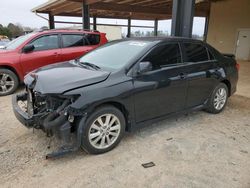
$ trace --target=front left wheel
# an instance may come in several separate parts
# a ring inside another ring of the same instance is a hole
[[[123,113],[118,109],[112,106],[102,106],[94,111],[87,119],[87,120],[83,128],[82,144],[82,148],[86,151],[91,154],[101,154],[107,152],[111,150],[117,146],[121,140],[124,134],[125,130],[125,119]]]

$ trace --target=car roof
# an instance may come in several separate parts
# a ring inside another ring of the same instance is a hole
[[[132,41],[134,40],[147,41],[158,42],[156,41],[161,42],[172,42],[170,41],[177,42],[202,42],[201,40],[193,39],[192,38],[178,37],[169,36],[167,37],[135,37],[123,39],[122,40]]]
[[[94,34],[101,34],[101,32],[97,31],[88,30],[76,29],[53,29],[49,30],[42,30],[37,32],[39,33],[43,33],[47,34],[54,33],[79,33]]]

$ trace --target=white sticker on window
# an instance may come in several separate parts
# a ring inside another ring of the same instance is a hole
[[[144,42],[133,42],[129,43],[129,45],[138,46],[142,47],[146,45],[146,43]]]

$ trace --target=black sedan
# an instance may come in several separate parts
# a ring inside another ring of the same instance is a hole
[[[19,121],[29,128],[42,129],[49,136],[56,135],[64,141],[63,147],[57,152],[52,153],[47,157],[53,157],[82,148],[92,154],[100,154],[111,150],[119,143],[126,131],[131,131],[174,114],[195,110],[202,109],[215,114],[220,112],[225,108],[228,98],[235,92],[238,79],[238,70],[239,66],[232,55],[223,55],[209,45],[200,41],[182,38],[140,38],[136,39],[128,39],[111,42],[87,54],[79,59],[41,68],[27,75],[25,79],[26,92],[13,97],[13,104],[14,112]],[[19,101],[28,102],[25,109],[19,107]]]

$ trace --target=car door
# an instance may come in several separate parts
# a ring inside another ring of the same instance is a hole
[[[92,50],[98,46],[89,44],[89,42],[86,38],[84,34],[77,33],[79,34],[62,34],[61,36],[63,49],[62,47],[62,61],[66,61],[78,58],[82,56]]]
[[[216,84],[218,82],[216,78],[217,64],[210,54],[206,46],[199,42],[192,42],[190,43],[183,43],[184,61],[186,65],[187,77],[188,82],[187,103],[185,107],[190,108],[204,104],[208,98],[210,96],[211,92]]]
[[[172,43],[170,44],[162,44],[156,47],[147,55],[141,60],[144,62],[151,62],[153,66],[153,70],[142,74],[138,74],[134,78],[134,86],[135,90],[134,95],[134,99],[136,118],[136,123],[140,122],[163,116],[168,114],[182,110],[185,106],[186,98],[187,87],[187,83],[185,79],[185,67],[183,66],[181,53],[179,43]]]
[[[28,44],[34,45],[34,50],[25,54],[23,51],[20,57],[20,61],[23,69],[25,73],[26,74],[40,67],[59,62],[61,61],[60,57],[61,51],[59,44],[58,35],[57,34],[53,34],[49,35],[46,35],[40,36],[32,41]]]

